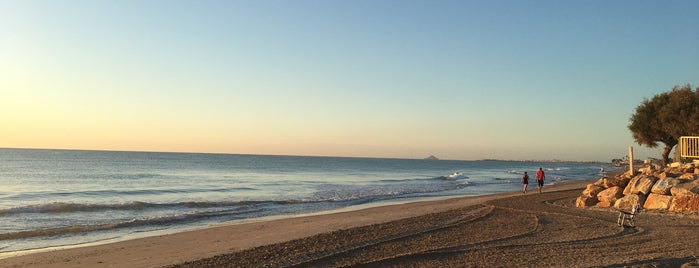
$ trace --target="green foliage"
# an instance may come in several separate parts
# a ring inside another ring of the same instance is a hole
[[[631,117],[628,127],[632,134],[635,141],[641,145],[647,146],[653,148],[657,147],[659,142],[665,145],[662,156],[665,163],[669,162],[669,154],[672,149],[678,142],[680,136],[695,135],[699,135],[699,87],[694,92],[690,84],[681,87],[677,86],[670,91],[656,95],[650,100],[646,99],[636,108],[636,112]]]

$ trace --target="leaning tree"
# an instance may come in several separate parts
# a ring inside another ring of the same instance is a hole
[[[651,99],[644,99],[642,103],[636,108],[636,112],[631,117],[628,127],[637,143],[653,148],[657,147],[659,142],[665,145],[663,149],[662,157],[665,164],[669,163],[669,155],[671,150],[678,142],[680,136],[693,135],[699,135],[699,87],[694,92],[690,84],[683,86],[676,86],[672,90],[656,95]]]

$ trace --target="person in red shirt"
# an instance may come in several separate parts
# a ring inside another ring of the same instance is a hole
[[[537,172],[537,177],[538,189],[539,193],[542,193],[542,189],[544,184],[545,174],[541,167],[540,167],[538,171]]]

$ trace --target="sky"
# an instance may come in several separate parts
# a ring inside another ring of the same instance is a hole
[[[699,1],[518,1],[308,0],[194,1],[162,0],[134,1],[70,1],[0,0],[0,147],[183,152],[407,158],[422,158],[433,155],[443,159],[475,160],[486,159],[607,161],[627,155],[629,146],[634,146],[635,158],[660,157],[661,148],[651,149],[636,145],[628,128],[629,119],[642,100],[687,83],[699,88]]]

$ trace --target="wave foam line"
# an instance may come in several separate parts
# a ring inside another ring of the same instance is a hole
[[[129,228],[145,226],[157,226],[168,225],[179,222],[192,221],[200,219],[221,216],[260,212],[259,208],[252,210],[233,210],[209,212],[201,212],[181,213],[174,215],[142,219],[135,219],[125,222],[108,224],[88,225],[80,225],[24,231],[0,234],[0,241],[5,240],[22,239],[38,237],[48,237],[68,234],[83,233],[99,231],[105,231],[123,228]]]
[[[86,204],[74,203],[56,202],[45,204],[41,204],[4,209],[0,210],[0,216],[27,213],[60,213],[83,212],[92,212],[114,210],[142,210],[154,208],[206,208],[229,207],[236,207],[270,203],[271,204],[288,204],[311,203],[314,201],[294,200],[268,200],[264,201],[237,201],[207,202],[188,202],[166,203],[151,203],[138,201],[119,204]]]

